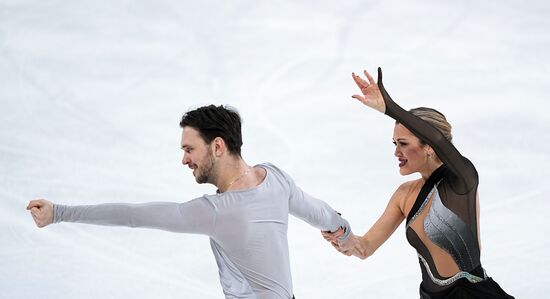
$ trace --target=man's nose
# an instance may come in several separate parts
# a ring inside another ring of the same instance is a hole
[[[186,154],[185,153],[182,159],[182,164],[185,165],[189,164],[190,162],[190,160]]]

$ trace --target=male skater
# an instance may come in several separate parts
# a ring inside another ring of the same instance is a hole
[[[69,206],[54,204],[43,199],[30,201],[28,207],[38,227],[60,222],[74,222],[94,224],[153,228],[176,232],[202,234],[209,236],[212,250],[219,268],[220,281],[226,298],[293,298],[293,291],[290,267],[287,237],[288,217],[289,213],[324,231],[343,231],[342,241],[348,240],[351,230],[347,221],[325,203],[305,193],[296,185],[290,176],[272,164],[266,163],[250,167],[241,156],[242,137],[240,115],[228,107],[210,105],[184,113],[180,123],[182,130],[181,147],[184,152],[182,163],[192,169],[197,183],[210,183],[218,188],[216,194],[202,196],[184,203],[153,202],[142,204],[105,204],[85,206]]]

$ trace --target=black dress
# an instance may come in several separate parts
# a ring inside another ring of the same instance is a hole
[[[385,113],[403,125],[422,141],[433,148],[443,165],[433,172],[423,185],[407,218],[406,227],[406,235],[409,242],[417,251],[423,279],[420,288],[421,298],[514,298],[505,293],[498,284],[488,277],[481,265],[478,237],[476,197],[478,184],[478,174],[473,164],[459,153],[452,143],[445,138],[441,132],[428,123],[402,108],[393,101],[384,88],[382,81],[382,71],[378,68],[378,86],[383,96],[386,108]],[[443,268],[454,263],[459,270],[445,275],[438,273],[438,266]]]

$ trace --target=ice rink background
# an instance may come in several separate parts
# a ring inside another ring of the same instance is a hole
[[[475,163],[480,175],[482,262],[488,273],[516,298],[545,298],[550,290],[549,212],[550,116],[550,4],[545,1],[278,1],[0,1],[0,298],[223,298],[216,266],[206,237],[147,230],[63,224],[37,229],[25,208],[29,199],[46,198],[55,202],[74,205],[110,202],[184,201],[215,191],[213,186],[196,185],[190,171],[181,165],[179,117],[188,109],[211,103],[233,105],[243,115],[244,157],[249,164],[271,161],[290,173],[304,190],[330,203],[350,221],[356,233],[365,233],[379,216],[396,187],[408,178],[400,177],[391,142],[393,121],[353,101],[350,96],[357,92],[349,73],[383,66],[385,84],[392,97],[405,108],[428,106],[442,110],[453,125],[455,145]],[[372,257],[364,261],[340,255],[322,240],[317,230],[291,216],[289,239],[296,298],[417,298],[420,273],[415,251],[406,241],[403,227]]]

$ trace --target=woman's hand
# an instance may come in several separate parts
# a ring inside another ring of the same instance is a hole
[[[337,250],[344,254],[348,256],[353,255],[362,259],[368,258],[366,242],[364,241],[362,237],[353,234],[344,240],[339,240],[335,242],[337,243],[332,245],[337,248]]]
[[[329,232],[323,231],[322,234],[325,239],[337,250],[343,254],[349,256],[353,255],[363,259],[368,258],[366,242],[359,236],[352,234],[347,237],[344,241],[339,239],[344,233],[343,229],[340,229],[334,232]]]
[[[323,237],[326,241],[330,242],[333,247],[340,252],[346,255],[352,255],[349,253],[347,253],[343,251],[340,247],[338,243],[339,238],[345,234],[345,233],[343,228],[339,228],[339,229],[333,232],[327,231],[321,231]],[[351,235],[347,238],[349,239],[352,235]]]
[[[31,200],[28,205],[26,210],[29,210],[37,226],[41,228],[50,224],[53,222],[53,204],[49,201],[42,199],[37,200]]]
[[[351,97],[358,100],[364,104],[380,112],[385,113],[385,103],[382,95],[380,91],[378,86],[370,74],[365,70],[364,74],[368,80],[368,82],[354,73],[352,73],[352,77],[362,93],[362,95],[354,95]],[[379,77],[381,71],[379,69]]]

